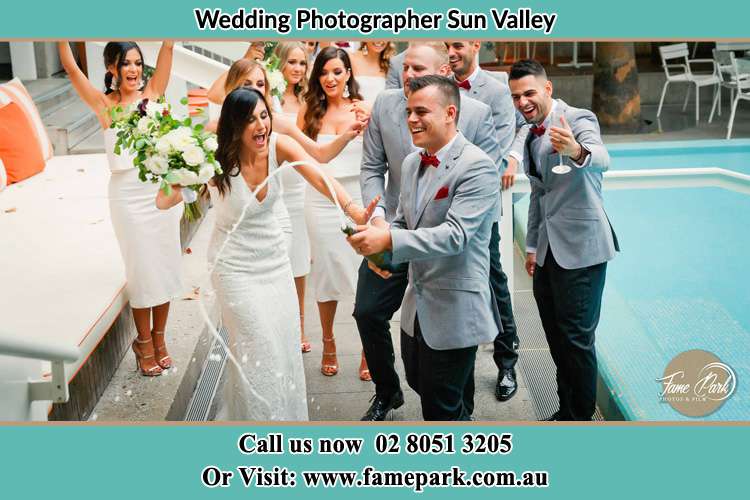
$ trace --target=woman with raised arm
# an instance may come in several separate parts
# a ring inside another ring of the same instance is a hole
[[[334,222],[337,215],[319,194],[307,189],[305,210],[311,246],[312,264],[310,278],[319,310],[323,335],[323,351],[321,371],[326,377],[338,374],[338,366],[333,326],[338,302],[355,294],[357,272],[361,259],[346,242],[336,237]],[[297,124],[307,136],[323,144],[335,139],[336,135],[347,129],[358,118],[350,112],[352,107],[360,106],[361,97],[358,84],[352,73],[351,63],[347,51],[330,45],[321,51],[314,62],[304,102],[298,114]],[[350,142],[338,156],[323,166],[328,174],[340,181],[355,200],[361,200],[359,177],[363,141],[360,137]],[[364,381],[371,380],[364,354],[362,354],[358,376]]]
[[[323,177],[313,165],[315,161],[290,137],[272,132],[272,117],[262,93],[254,89],[238,88],[228,95],[219,120],[217,158],[224,171],[209,182],[209,190],[216,213],[216,223],[209,248],[209,263],[214,265],[211,276],[229,338],[228,345],[238,363],[227,365],[224,395],[220,403],[217,419],[262,421],[273,420],[308,420],[304,370],[299,344],[299,316],[290,263],[284,249],[282,231],[271,207],[280,194],[280,178],[271,174],[284,162],[304,161],[308,163],[294,167],[312,187],[331,203],[334,198]],[[363,209],[334,179],[330,179],[336,199],[346,214],[359,223],[367,221],[375,204]],[[175,188],[169,197],[159,190],[156,206],[166,209],[181,201],[181,191]],[[337,219],[333,229],[340,240],[345,240]],[[255,190],[268,178],[268,183],[254,195]]]
[[[59,42],[61,62],[79,96],[95,112],[104,131],[105,147],[111,173],[108,190],[111,218],[124,263],[127,282],[127,292],[138,336],[132,345],[140,373],[145,376],[157,376],[173,365],[165,344],[165,330],[171,300],[178,298],[183,290],[181,275],[180,221],[183,207],[176,207],[166,212],[158,210],[153,204],[159,185],[140,181],[132,157],[127,153],[115,154],[116,132],[110,128],[110,110],[117,105],[124,109],[145,98],[155,100],[163,95],[168,84],[172,61],[173,42],[165,41],[161,46],[153,75],[144,85],[143,76],[144,61],[142,53],[136,42],[108,42],[104,49],[104,63],[107,70],[103,92],[95,87],[78,67],[68,42]]]

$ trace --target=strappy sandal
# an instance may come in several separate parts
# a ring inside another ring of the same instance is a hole
[[[140,371],[142,376],[151,377],[162,375],[163,369],[156,363],[152,366],[148,368],[144,368],[144,360],[150,359],[154,359],[154,350],[152,340],[151,338],[144,340],[140,340],[136,338],[132,345],[132,348],[135,355],[136,363],[136,371]],[[149,351],[148,346],[150,346],[150,355]]]
[[[329,338],[323,338],[323,353],[321,369],[321,373],[326,376],[335,376],[338,372],[338,366],[337,359],[334,363],[330,364],[325,363],[326,356],[333,356],[335,360],[336,353],[335,340],[334,336]],[[329,344],[333,344],[333,352],[329,352],[325,347]]]
[[[154,347],[154,353],[156,356],[156,363],[163,369],[169,369],[173,366],[173,362],[167,351],[163,331],[151,331]],[[160,342],[156,341],[160,338]]]
[[[359,371],[359,377],[361,381],[371,381],[372,379],[369,369],[367,366],[367,362],[363,351],[362,354],[361,361]]]
[[[301,351],[302,353],[306,353],[311,352],[312,348],[311,343],[308,341],[302,341],[301,344]]]

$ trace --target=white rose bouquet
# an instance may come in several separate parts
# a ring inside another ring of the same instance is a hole
[[[269,85],[271,95],[275,96],[279,99],[281,99],[286,89],[287,83],[280,68],[280,59],[274,54],[271,55],[261,62],[265,70]]]
[[[119,155],[124,148],[134,154],[133,165],[138,168],[140,181],[146,182],[161,183],[161,188],[166,194],[170,194],[172,184],[183,186],[183,196],[186,201],[185,214],[188,220],[195,220],[201,216],[196,194],[213,176],[222,172],[220,166],[214,156],[218,146],[215,134],[205,131],[202,125],[193,125],[190,118],[178,119],[172,115],[171,108],[167,103],[151,101],[144,99],[125,110],[118,106],[113,108],[110,113],[112,119],[111,128],[118,129],[114,152]]]

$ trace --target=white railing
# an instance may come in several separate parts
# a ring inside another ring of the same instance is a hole
[[[44,409],[36,413],[32,411],[32,404],[36,401],[63,403],[68,401],[69,393],[65,369],[65,362],[77,362],[81,354],[77,346],[59,345],[48,343],[42,344],[25,339],[20,332],[16,335],[0,334],[0,399],[3,403],[0,407],[0,420],[40,420],[47,416]],[[47,361],[51,363],[51,378],[47,380],[37,379],[41,373],[41,364],[30,363],[23,360],[32,360]]]
[[[750,175],[715,167],[703,168],[665,169],[619,171],[609,171],[604,173],[603,189],[608,190],[635,189],[695,188],[699,187],[717,187],[750,195]],[[524,175],[518,175],[512,188],[503,192],[502,201],[502,211],[504,215],[500,220],[501,246],[501,262],[508,279],[508,286],[511,293],[515,290],[514,283],[513,207],[512,198],[512,193],[529,193],[531,189],[528,178]]]

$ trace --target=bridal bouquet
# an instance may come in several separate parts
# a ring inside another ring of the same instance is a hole
[[[197,198],[198,191],[216,174],[221,174],[221,169],[214,155],[218,145],[215,134],[205,131],[202,125],[193,125],[190,117],[179,119],[172,114],[171,107],[166,102],[143,99],[124,110],[119,106],[113,108],[110,113],[112,119],[111,128],[118,129],[114,152],[119,155],[124,148],[133,154],[133,165],[139,169],[139,179],[144,182],[161,183],[161,189],[169,196],[172,184],[182,185],[185,202],[185,214],[188,220],[195,220],[201,216]]]
[[[271,95],[275,96],[279,99],[281,99],[286,89],[287,84],[280,67],[280,60],[278,56],[272,53],[265,60],[261,62],[265,70],[269,85]]]

